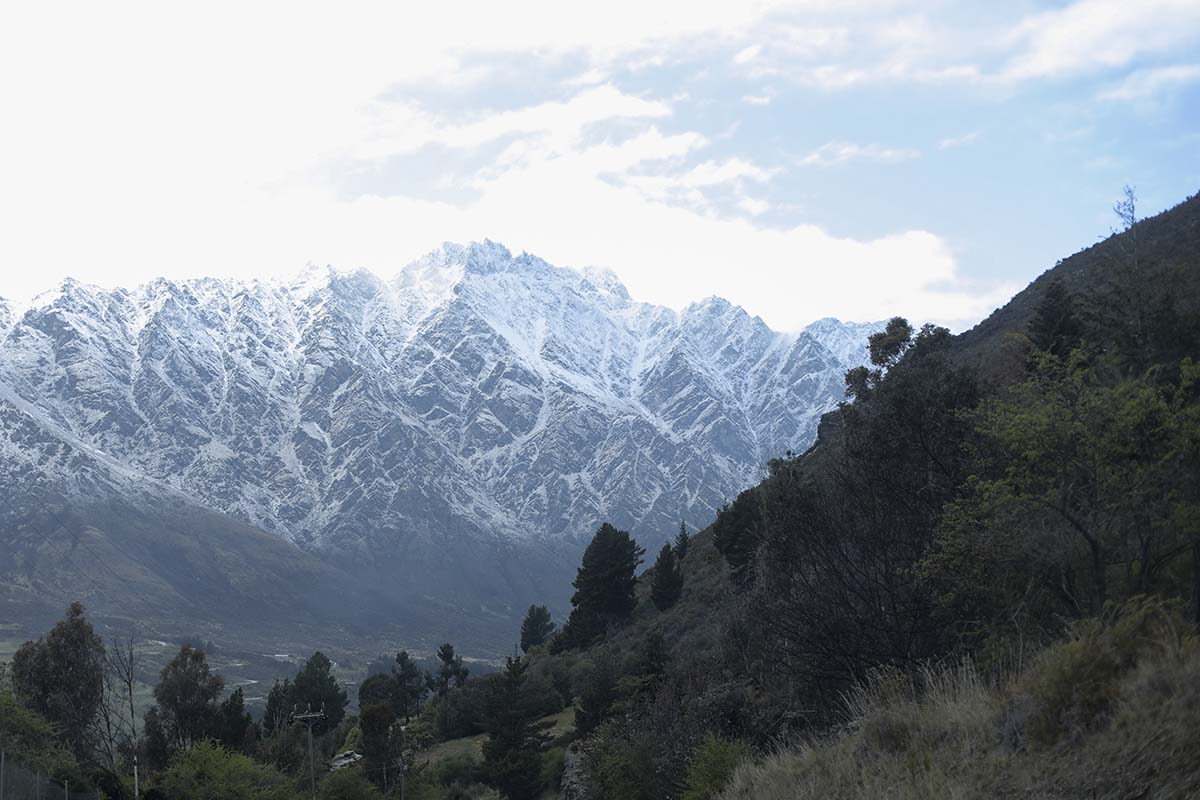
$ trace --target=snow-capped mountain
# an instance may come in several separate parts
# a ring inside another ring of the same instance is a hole
[[[123,480],[176,493],[314,551],[344,559],[436,553],[446,542],[577,543],[606,519],[647,541],[663,540],[685,519],[693,529],[709,523],[718,507],[760,477],[767,459],[811,445],[819,417],[843,398],[843,372],[865,361],[866,335],[878,327],[821,320],[799,334],[777,333],[739,307],[714,297],[676,311],[634,301],[613,273],[564,269],[488,242],[440,247],[385,281],[370,273],[310,268],[292,281],[157,280],[133,290],[104,290],[69,280],[17,313],[0,301],[0,448],[9,476],[70,492],[101,494]]]

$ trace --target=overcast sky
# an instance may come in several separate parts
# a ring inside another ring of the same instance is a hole
[[[133,286],[155,276],[287,276],[311,262],[389,274],[442,242],[490,238],[565,266],[613,268],[636,298],[677,307],[714,293],[741,304],[778,329],[793,330],[821,315],[872,321],[895,313],[969,326],[1054,262],[1107,233],[1122,184],[1136,185],[1145,212],[1162,210],[1200,189],[1200,2],[1191,0],[1080,0],[1076,2],[682,2],[543,2],[337,4],[263,3],[6,3],[0,20],[0,296],[24,298],[69,276],[107,286]]]

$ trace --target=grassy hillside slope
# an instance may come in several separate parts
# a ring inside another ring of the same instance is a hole
[[[1065,641],[1040,654],[1029,667],[994,683],[984,680],[969,664],[925,671],[916,681],[897,675],[882,675],[847,698],[848,723],[832,736],[739,768],[720,800],[835,800],[885,797],[897,800],[934,800],[973,797],[1102,800],[1197,797],[1200,790],[1200,643],[1192,630],[1161,604],[1138,600],[1105,620],[1078,624]]]

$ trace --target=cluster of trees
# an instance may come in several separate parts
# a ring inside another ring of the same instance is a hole
[[[277,682],[270,693],[266,715],[257,723],[247,709],[241,687],[228,691],[223,677],[211,669],[205,651],[186,643],[159,672],[153,691],[154,704],[141,715],[138,694],[148,676],[134,637],[116,638],[107,646],[88,621],[83,606],[76,601],[45,636],[20,646],[0,685],[0,743],[13,759],[81,789],[100,787],[109,798],[132,797],[133,766],[138,764],[144,797],[191,798],[210,797],[218,774],[250,793],[230,797],[291,797],[306,764],[301,734],[289,719],[294,710],[315,709],[325,714],[314,730],[330,739],[345,738],[346,693],[332,673],[333,664],[320,652],[313,654],[293,679]]]

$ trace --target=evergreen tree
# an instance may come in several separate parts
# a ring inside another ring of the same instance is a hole
[[[393,761],[391,728],[396,718],[390,703],[382,702],[361,707],[359,723],[362,739],[362,752],[368,773],[376,784],[386,791],[388,769]]]
[[[1078,345],[1083,333],[1083,327],[1076,314],[1073,299],[1059,280],[1055,280],[1050,283],[1036,309],[1030,324],[1029,335],[1035,347],[1042,351],[1064,358]]]
[[[292,685],[290,679],[276,680],[268,694],[262,721],[262,730],[265,735],[270,736],[286,727],[293,707],[292,694]]]
[[[613,705],[619,697],[617,668],[611,655],[603,651],[596,659],[592,669],[585,677],[579,696],[575,711],[576,734],[581,738],[585,737],[611,715]]]
[[[421,671],[415,662],[406,651],[401,651],[396,656],[396,663],[391,670],[395,684],[395,714],[406,722],[415,714],[427,690]]]
[[[483,746],[484,767],[490,783],[510,800],[534,800],[540,796],[542,789],[540,752],[543,742],[534,725],[538,715],[523,695],[527,665],[519,659],[508,657],[505,672],[492,682],[486,709],[484,725],[489,735]]]
[[[719,511],[713,526],[715,547],[724,557],[730,568],[734,582],[744,587],[748,582],[754,557],[764,532],[764,525],[762,517],[762,499],[757,488],[751,488],[740,493],[732,505],[727,504]]]
[[[214,737],[230,751],[247,753],[247,744],[255,737],[254,724],[250,715],[245,709],[243,691],[239,686],[220,705],[217,713]]]
[[[685,557],[688,551],[690,543],[690,537],[687,531],[685,522],[681,520],[680,524],[680,528],[674,542],[675,555],[677,560],[681,562]]]
[[[81,760],[88,756],[87,732],[103,701],[105,649],[102,641],[85,618],[83,605],[74,601],[68,608],[65,618],[57,623],[44,638],[23,644],[14,655],[12,666],[12,682],[14,693],[24,706],[44,717],[58,728],[61,738]]]
[[[664,544],[654,566],[654,572],[651,585],[651,598],[657,608],[661,611],[668,609],[677,601],[682,591],[683,583],[683,577],[677,565],[675,553],[670,544]]]
[[[292,699],[294,704],[302,710],[322,711],[326,717],[313,726],[314,736],[336,728],[343,718],[348,701],[347,694],[341,687],[332,672],[332,662],[318,650],[308,660],[293,682],[292,687]]]
[[[528,653],[531,648],[542,644],[554,633],[555,625],[551,617],[549,609],[545,606],[530,605],[521,627],[521,633],[520,646],[523,652]]]
[[[453,645],[449,643],[444,643],[439,648],[436,654],[439,664],[437,672],[426,679],[431,690],[435,692],[439,698],[444,698],[451,688],[460,686],[465,682],[470,670],[464,666],[462,656],[456,654]]]
[[[634,594],[636,583],[635,571],[645,552],[627,533],[605,523],[598,530],[585,551],[573,585],[576,590],[571,599],[573,609],[563,632],[564,643],[570,647],[583,647],[603,636],[608,626],[628,620],[637,604]]]
[[[378,674],[367,677],[360,685],[358,691],[358,702],[360,709],[377,704],[384,704],[394,709],[396,704],[396,683],[392,675],[384,674]]]

